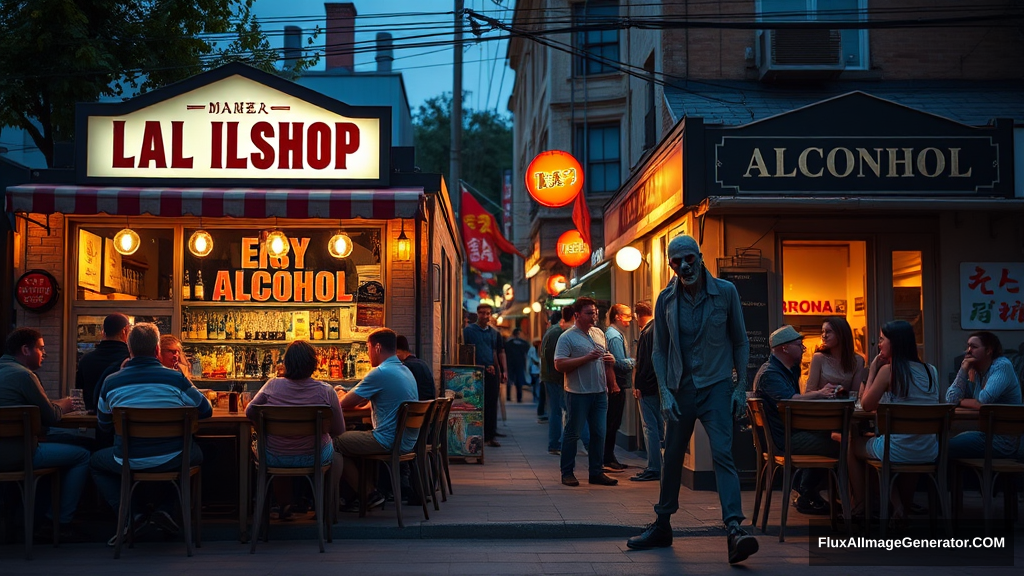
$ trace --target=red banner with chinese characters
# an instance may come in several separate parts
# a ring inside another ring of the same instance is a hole
[[[504,252],[521,255],[503,236],[493,215],[486,211],[472,195],[463,187],[461,191],[461,214],[462,234],[470,266],[482,272],[495,272],[500,270],[499,252]]]

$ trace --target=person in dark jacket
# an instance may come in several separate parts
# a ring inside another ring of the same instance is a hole
[[[435,399],[437,395],[434,376],[430,364],[411,353],[407,337],[400,334],[397,338],[397,348],[396,355],[399,359],[412,373],[416,381],[418,393],[418,397],[420,401],[427,401]]]
[[[647,452],[647,467],[629,479],[633,481],[659,481],[661,476],[662,456],[661,452],[664,441],[665,423],[661,411],[658,383],[651,358],[653,343],[653,324],[649,323],[653,316],[651,306],[641,301],[634,308],[634,313],[641,328],[636,351],[636,363],[633,394],[638,401]]]
[[[99,395],[99,386],[102,376],[111,366],[120,367],[121,363],[129,357],[127,342],[128,334],[131,328],[129,318],[122,314],[111,314],[103,320],[103,337],[93,350],[83,356],[78,364],[76,375],[75,387],[82,390],[87,410],[95,410]]]

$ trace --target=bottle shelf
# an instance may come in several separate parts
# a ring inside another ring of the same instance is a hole
[[[267,381],[267,378],[191,378],[190,380],[195,384],[235,383],[242,382],[256,382],[263,383]],[[333,385],[342,385],[344,386],[357,384],[362,380],[358,379],[318,379],[321,381]]]
[[[250,346],[284,346],[290,344],[294,340],[234,340],[206,339],[204,340],[182,339],[182,344],[189,345],[227,345]],[[315,346],[344,345],[365,342],[365,338],[360,340],[347,339],[335,340],[306,340],[311,344]]]
[[[260,302],[253,301],[239,302],[213,301],[197,300],[181,300],[182,307],[235,308],[247,308],[257,304],[261,310],[277,308],[303,308],[310,309],[327,308],[348,307],[355,306],[356,302],[274,302],[270,301]]]

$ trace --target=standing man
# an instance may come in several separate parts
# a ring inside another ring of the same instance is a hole
[[[403,335],[398,335],[396,342],[397,350],[396,355],[401,362],[408,368],[413,375],[416,382],[419,400],[422,401],[432,400],[436,398],[437,394],[434,377],[431,367],[424,361],[411,353],[407,337]]]
[[[577,298],[575,305],[576,312],[575,325],[559,335],[554,357],[554,368],[564,374],[564,383],[566,395],[567,417],[561,452],[561,483],[567,486],[578,486],[579,482],[574,475],[577,442],[585,422],[589,423],[590,441],[588,451],[590,484],[610,486],[616,485],[617,481],[604,474],[602,466],[609,391],[619,391],[613,379],[608,381],[607,374],[615,359],[607,350],[605,337],[602,331],[595,327],[598,315],[596,301],[587,297]]]
[[[572,320],[564,320],[565,316],[573,317],[572,306],[566,306],[559,312],[552,312],[549,320],[550,324],[542,339],[541,346],[541,363],[540,374],[541,384],[546,390],[549,407],[548,434],[548,448],[549,454],[560,455],[565,412],[564,393],[564,376],[555,369],[554,362],[555,349],[559,337],[570,324]]]
[[[93,350],[83,356],[80,360],[77,367],[75,387],[83,390],[83,399],[88,410],[95,410],[100,391],[97,389],[102,381],[101,377],[111,366],[120,367],[121,363],[130,357],[127,343],[128,335],[131,328],[129,318],[123,314],[116,313],[105,317],[102,325],[103,337]]]
[[[661,410],[657,379],[651,359],[653,348],[653,323],[650,322],[653,315],[650,305],[640,301],[633,309],[641,328],[636,351],[636,367],[633,394],[639,403],[641,419],[643,426],[644,438],[647,450],[647,468],[631,477],[630,481],[656,481],[661,479],[662,459],[661,452],[665,434],[665,425]]]
[[[746,376],[749,348],[738,292],[732,283],[714,277],[705,268],[698,243],[689,235],[679,235],[670,242],[667,253],[670,266],[677,276],[659,295],[656,306],[658,313],[654,320],[654,344],[652,358],[659,386],[662,412],[667,422],[666,441],[659,502],[654,508],[658,518],[641,535],[628,539],[627,546],[636,550],[672,546],[671,515],[677,511],[683,461],[697,418],[708,433],[724,521],[728,532],[728,562],[739,563],[758,551],[758,541],[739,527],[743,518],[739,480],[732,456],[733,420],[746,412]]]
[[[521,329],[515,328],[512,333],[512,338],[505,343],[505,350],[508,366],[508,385],[506,389],[506,401],[511,401],[511,388],[514,384],[516,390],[516,403],[522,403],[523,388],[527,380],[527,359],[531,345],[523,338]]]
[[[623,304],[614,304],[609,312],[609,326],[605,333],[608,348],[615,360],[613,365],[616,384],[620,391],[608,393],[608,406],[604,452],[604,469],[614,472],[620,472],[628,466],[618,462],[614,452],[617,432],[622,422],[626,391],[631,388],[632,372],[634,365],[634,360],[630,358],[625,343],[625,336],[632,318],[632,313],[628,306]]]
[[[489,304],[481,304],[477,306],[476,323],[466,326],[463,331],[464,344],[475,345],[476,364],[484,368],[484,438],[486,446],[501,447],[496,438],[505,435],[497,433],[497,420],[500,383],[507,381],[507,373],[505,367],[505,355],[502,345],[502,340],[498,331],[489,325],[492,309]]]

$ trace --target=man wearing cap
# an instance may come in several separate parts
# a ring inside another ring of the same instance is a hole
[[[767,426],[778,449],[785,449],[785,429],[778,410],[778,401],[791,399],[810,400],[835,398],[836,385],[827,384],[818,390],[801,394],[799,384],[801,360],[805,349],[802,335],[791,326],[785,325],[770,334],[771,356],[758,372],[754,384],[755,395],[763,400]],[[828,505],[817,492],[826,472],[822,469],[807,469],[798,474],[794,488],[800,494],[795,503],[797,510],[806,514],[828,514]],[[829,431],[794,431],[790,439],[791,454],[838,456],[839,445],[831,439]]]
[[[641,535],[628,539],[627,546],[635,550],[672,546],[671,515],[677,511],[683,461],[697,418],[708,434],[723,517],[728,533],[728,562],[739,563],[758,551],[758,541],[739,527],[743,519],[739,480],[732,454],[734,418],[746,414],[746,376],[749,348],[738,292],[732,283],[714,277],[704,266],[698,242],[687,234],[672,238],[667,251],[670,266],[677,276],[659,295],[655,308],[652,360],[659,387],[661,406],[667,425],[659,501],[654,508],[658,518]]]

